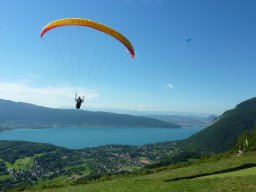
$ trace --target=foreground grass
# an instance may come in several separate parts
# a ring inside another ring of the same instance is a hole
[[[213,173],[227,170],[247,164],[256,164],[256,152],[245,154],[239,157],[235,157],[231,155],[227,157],[217,157],[206,160],[195,161],[190,165],[186,164],[177,169],[172,166],[161,168],[164,171],[155,170],[156,172],[151,174],[138,176],[124,176],[113,178],[107,181],[98,180],[88,184],[68,186],[59,188],[52,188],[46,189],[34,188],[30,191],[59,192],[76,192],[80,191],[97,192],[148,192],[155,191],[162,192],[169,191],[167,192],[176,191],[189,191],[194,192],[200,191],[204,192],[213,191],[256,191],[256,180],[255,167],[231,172],[227,173],[219,174],[219,178]],[[209,175],[206,177],[202,177],[202,175]]]
[[[209,178],[224,177],[239,177],[252,176],[256,176],[256,167],[252,167],[254,168],[249,168],[238,171],[228,172],[229,173],[215,174],[207,176],[199,177],[199,179],[204,178]]]

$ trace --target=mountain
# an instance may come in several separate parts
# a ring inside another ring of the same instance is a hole
[[[148,117],[156,119],[170,123],[178,124],[179,125],[183,127],[207,127],[212,120],[212,118],[213,118],[217,117],[215,115],[211,115],[207,117],[194,115],[160,115],[152,114],[150,115],[146,115],[146,117]]]
[[[216,115],[211,115],[207,117],[206,120],[206,121],[210,122],[214,121],[217,117]]]
[[[241,135],[245,132],[252,132],[256,127],[256,97],[251,99],[250,99],[239,104],[233,109],[225,112],[219,117],[214,120],[210,126],[199,132],[184,140],[182,145],[184,149],[195,150],[201,150],[211,152],[220,152],[228,150],[233,146],[234,146],[236,142],[240,135]]]
[[[81,126],[79,127],[86,126],[91,127],[95,126],[108,127],[155,127],[172,128],[176,128],[180,126],[174,124],[165,122],[151,118],[137,116],[131,115],[110,113],[106,112],[93,112],[81,110],[65,109],[56,109],[44,107],[26,103],[9,101],[0,99],[0,131],[5,129],[22,128],[45,128],[54,127]]]

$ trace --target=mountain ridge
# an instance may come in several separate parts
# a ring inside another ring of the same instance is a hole
[[[20,102],[16,102],[7,100],[0,99],[0,131],[5,129],[22,128],[39,128],[62,127],[70,126],[81,127],[93,127],[97,126],[108,127],[148,127],[179,128],[180,126],[175,124],[164,122],[156,119],[138,116],[132,115],[111,113],[109,112],[94,112],[82,110],[68,109],[61,109],[49,108],[32,104]]]

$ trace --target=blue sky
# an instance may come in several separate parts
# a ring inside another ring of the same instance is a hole
[[[49,107],[74,107],[74,94],[85,95],[86,99],[83,109],[104,109],[111,108],[144,111],[167,111],[209,113],[220,114],[239,103],[256,95],[256,26],[255,22],[256,14],[256,2],[252,0],[106,0],[28,0],[24,1],[14,0],[0,0],[0,98],[31,103]],[[135,48],[135,60],[131,59],[124,46],[115,40],[95,30],[67,29],[55,29],[47,33],[42,40],[39,33],[45,25],[54,20],[68,17],[78,17],[90,19],[107,25],[117,30],[129,39]],[[65,42],[65,38],[72,34],[72,40]],[[72,44],[71,50],[68,44]]]

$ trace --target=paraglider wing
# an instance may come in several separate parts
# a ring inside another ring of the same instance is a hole
[[[91,20],[80,18],[66,18],[64,19],[56,20],[46,25],[42,30],[40,34],[41,38],[43,37],[46,32],[52,29],[57,27],[73,25],[80,26],[84,26],[96,29],[109,35],[120,41],[129,51],[132,58],[134,59],[135,53],[132,45],[129,40],[117,31],[107,26],[97,22]]]

